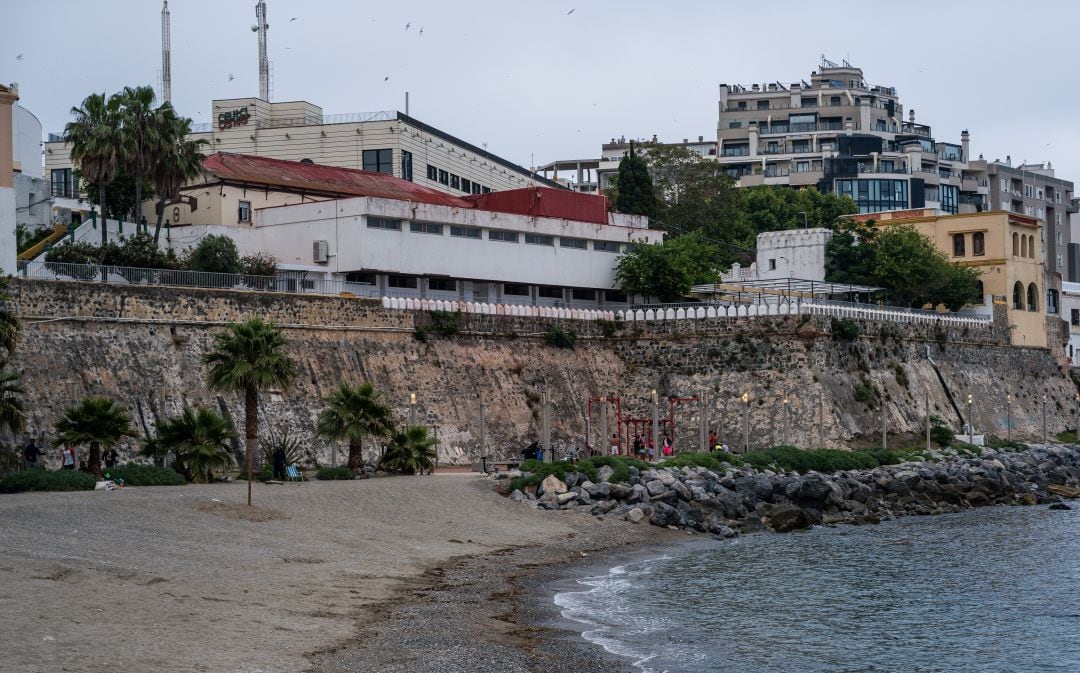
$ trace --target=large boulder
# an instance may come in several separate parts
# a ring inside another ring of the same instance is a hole
[[[626,520],[636,524],[640,522],[644,517],[644,513],[641,508],[635,507],[628,512],[625,516]]]
[[[768,504],[762,504],[758,508],[762,515],[762,523],[775,532],[787,532],[809,528],[813,523],[812,517],[800,507],[787,503],[774,505]]]
[[[694,499],[692,492],[682,481],[674,480],[671,486],[679,498],[685,501],[690,501]]]
[[[540,489],[539,491],[541,495],[552,494],[557,495],[565,493],[568,491],[568,485],[553,474],[550,474],[544,479],[540,485]]]
[[[591,498],[598,500],[603,500],[609,498],[611,491],[611,484],[604,482],[593,484],[591,484],[587,490]]]
[[[655,497],[663,493],[666,489],[666,487],[660,479],[655,479],[646,483],[645,486],[650,496]]]
[[[602,465],[597,471],[597,476],[599,481],[603,482],[607,482],[611,477],[614,471],[611,467],[607,465]]]
[[[509,497],[511,501],[516,502],[531,502],[528,496],[520,490],[516,489],[512,491]]]
[[[677,509],[665,503],[657,503],[653,505],[653,511],[649,521],[654,525],[660,526],[679,525],[680,515]]]
[[[619,500],[628,500],[634,492],[633,488],[625,484],[610,484],[610,497]]]

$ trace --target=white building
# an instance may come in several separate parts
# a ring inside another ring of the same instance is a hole
[[[833,234],[831,230],[823,228],[763,232],[757,236],[756,262],[746,269],[735,263],[730,272],[722,275],[723,282],[793,279],[819,282],[825,279],[826,246]]]
[[[1061,282],[1061,318],[1069,323],[1069,334],[1065,354],[1072,367],[1080,367],[1080,283],[1068,282]]]
[[[647,218],[608,212],[606,198],[563,190],[538,187],[457,197],[379,173],[220,153],[207,158],[205,181],[184,189],[184,199],[166,207],[176,217],[167,234],[169,246],[184,249],[210,233],[232,236],[242,254],[265,252],[279,259],[279,269],[302,281],[342,281],[346,291],[369,296],[393,295],[539,305],[590,306],[625,302],[628,298],[615,289],[614,272],[618,257],[633,241],[661,242],[664,233],[647,229]]]

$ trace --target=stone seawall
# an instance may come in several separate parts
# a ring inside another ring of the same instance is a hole
[[[96,284],[15,279],[12,306],[24,323],[24,335],[13,364],[25,373],[31,431],[45,435],[65,407],[86,394],[108,394],[129,405],[141,433],[151,430],[155,418],[175,413],[187,402],[225,408],[234,420],[243,417],[240,399],[208,393],[201,358],[221,324],[258,313],[284,326],[302,374],[289,390],[262,395],[263,427],[287,428],[327,456],[330,447],[313,436],[314,421],[328,393],[341,381],[371,380],[385,395],[400,420],[407,419],[409,393],[418,394],[418,419],[437,428],[441,462],[468,463],[480,459],[480,396],[483,392],[489,458],[509,457],[538,435],[541,394],[546,390],[552,402],[554,435],[557,443],[583,442],[588,397],[619,396],[624,414],[648,417],[648,391],[655,387],[662,397],[708,393],[708,422],[731,446],[741,445],[746,418],[752,448],[786,441],[803,447],[878,444],[883,421],[893,442],[910,442],[924,429],[925,406],[959,430],[968,392],[974,394],[975,431],[1004,435],[1011,414],[1014,439],[1041,437],[1044,393],[1048,434],[1075,426],[1074,385],[1045,350],[1002,346],[996,333],[859,321],[861,337],[841,342],[830,335],[831,321],[818,317],[786,317],[620,324],[481,315],[460,315],[455,337],[438,333],[430,314],[384,309],[375,302],[347,298],[156,287],[121,287]],[[692,403],[675,407],[676,448],[695,448],[700,410]],[[542,335],[550,322],[579,335],[573,350],[548,347]],[[598,412],[593,416],[594,443],[603,436]],[[425,343],[413,334],[417,326],[428,331]],[[751,396],[748,410],[738,400],[743,391]],[[950,403],[935,366],[953,396]]]

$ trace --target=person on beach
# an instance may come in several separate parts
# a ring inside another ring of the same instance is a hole
[[[651,437],[647,440],[647,459],[649,462],[653,462],[655,453],[654,443]]]
[[[713,451],[719,450],[718,439],[715,430],[711,430],[709,435],[708,444],[709,449]]]
[[[86,460],[80,460],[79,465],[78,471],[84,473],[89,473],[90,471],[88,466]]]
[[[609,453],[611,456],[615,456],[619,455],[619,442],[618,438],[616,434],[612,434],[609,443]]]
[[[76,466],[76,457],[74,449],[71,446],[67,446],[62,449],[61,456],[61,469],[68,470],[74,470]]]
[[[727,442],[722,442],[720,448],[722,452],[726,453],[730,453],[730,447],[725,443]]]
[[[284,481],[286,477],[286,455],[283,447],[279,446],[274,451],[272,455],[273,465],[273,475],[275,479]]]
[[[40,451],[31,437],[26,444],[23,450],[24,465],[26,469],[34,469],[38,467],[38,461],[40,457]]]
[[[111,469],[115,467],[118,459],[118,455],[114,447],[105,453],[104,458],[105,467],[108,469]]]
[[[635,435],[633,446],[635,457],[636,459],[641,460],[644,458],[645,451],[644,447],[644,443],[641,437],[640,433]]]
[[[669,438],[671,437],[665,436],[663,447],[663,454],[666,458],[673,454],[673,447]]]

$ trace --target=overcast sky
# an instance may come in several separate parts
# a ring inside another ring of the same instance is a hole
[[[940,139],[958,143],[961,129],[971,130],[973,154],[1031,162],[1052,161],[1060,177],[1080,181],[1080,137],[1077,124],[1076,45],[1080,4],[1064,1],[911,1],[899,4],[784,2],[738,3],[715,0],[558,0],[542,2],[487,0],[368,2],[337,0],[268,0],[269,50],[273,71],[272,100],[306,100],[321,106],[327,114],[404,108],[405,91],[410,91],[412,116],[520,164],[599,156],[600,145],[614,136],[645,137],[655,134],[667,141],[716,135],[717,84],[807,80],[822,55],[862,67],[868,83],[897,86],[903,104]],[[21,103],[41,119],[45,133],[62,129],[70,108],[92,91],[114,92],[126,85],[157,84],[160,70],[160,0],[118,0],[27,2],[0,0],[0,81],[20,83]],[[258,95],[254,0],[172,0],[173,105],[196,122],[209,122],[211,99]]]

